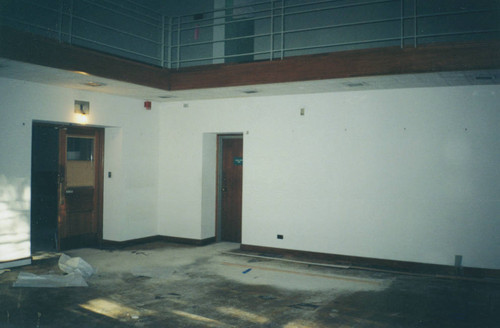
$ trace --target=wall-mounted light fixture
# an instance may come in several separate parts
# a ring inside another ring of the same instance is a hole
[[[88,121],[88,117],[90,110],[90,105],[88,101],[83,101],[75,100],[74,108],[74,112],[76,115],[76,119],[78,123],[82,124],[86,124]]]
[[[92,87],[101,87],[106,85],[105,83],[94,81],[91,81],[83,83],[84,85]]]
[[[89,106],[90,108],[89,102],[85,101],[83,101],[75,100],[74,112],[78,114],[87,115],[89,114]]]

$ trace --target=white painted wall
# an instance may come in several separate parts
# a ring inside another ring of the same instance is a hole
[[[500,269],[500,142],[500,86],[471,86],[346,92],[282,97],[263,97],[190,102],[187,109],[180,103],[165,104],[160,116],[159,234],[196,239],[208,237],[200,228],[208,224],[209,216],[203,214],[202,192],[204,177],[203,158],[204,133],[244,132],[243,244],[396,260],[453,265],[455,255],[463,255],[463,266]],[[299,116],[300,107],[305,107],[305,116]],[[277,240],[276,234],[284,234],[284,240]]]
[[[214,236],[214,232],[216,228],[216,223],[214,219],[214,216],[216,212],[216,205],[217,199],[216,194],[214,191],[217,187],[217,133],[205,133],[203,136],[203,146],[202,150],[203,154],[202,161],[202,200],[201,223],[201,239],[209,238]]]
[[[105,127],[105,172],[112,171],[111,180],[105,174],[104,189],[104,239],[120,241],[156,235],[157,224],[158,150],[158,111],[157,104],[153,103],[153,110],[145,111],[141,100],[106,95],[99,93],[82,91],[0,78],[0,257],[1,262],[30,256],[29,232],[30,227],[31,131],[33,121],[75,123],[76,119],[73,112],[74,99],[90,101],[90,112],[88,125]]]
[[[500,269],[498,250],[500,243],[500,133],[500,86],[482,86],[364,91],[279,97],[258,97],[189,102],[187,109],[183,103],[153,104],[153,111],[144,111],[143,101],[0,78],[0,262],[29,257],[29,201],[32,121],[75,122],[72,110],[74,99],[91,101],[90,125],[106,127],[105,152],[105,171],[114,173],[112,179],[104,178],[104,239],[119,241],[156,235],[200,239],[212,237],[215,233],[215,154],[217,133],[244,133],[243,244],[387,259],[453,265],[455,255],[462,255],[464,266]],[[284,234],[284,240],[276,240],[276,234]],[[301,106],[305,108],[305,116],[299,116]]]

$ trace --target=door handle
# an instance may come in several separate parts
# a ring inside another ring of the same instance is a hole
[[[61,181],[59,184],[59,205],[64,205],[65,201],[65,197],[64,193],[63,184]]]

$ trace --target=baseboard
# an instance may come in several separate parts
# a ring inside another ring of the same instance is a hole
[[[1,262],[0,263],[0,269],[3,269],[16,267],[29,265],[32,263],[32,259],[30,258],[22,258],[24,259],[19,259],[11,261]]]
[[[141,238],[123,241],[119,241],[103,240],[101,247],[105,249],[108,248],[121,248],[134,246],[147,243],[158,242],[165,242],[181,244],[199,246],[204,246],[215,242],[215,237],[212,237],[204,239],[195,239],[175,237],[159,235],[155,235],[157,236],[152,236]]]
[[[110,248],[123,248],[148,243],[160,241],[159,238],[161,236],[151,236],[149,237],[140,238],[122,241],[102,240],[101,244],[101,248],[107,249]]]
[[[310,261],[312,260],[331,264],[346,265],[355,268],[396,272],[412,274],[419,274],[439,276],[467,277],[474,278],[489,278],[500,279],[500,270],[466,267],[459,267],[443,265],[421,263],[363,257],[304,251],[259,246],[243,244],[239,247],[243,251],[257,253],[262,255],[286,257]]]
[[[199,246],[204,246],[215,242],[216,241],[215,237],[212,237],[204,239],[195,239],[183,238],[167,236],[158,236],[160,237],[162,241],[174,243],[185,244]]]

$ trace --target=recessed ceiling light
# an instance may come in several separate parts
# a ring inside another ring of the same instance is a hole
[[[495,80],[495,76],[491,75],[480,75],[475,77],[476,80],[485,81],[490,81]]]
[[[97,82],[89,81],[91,82],[87,82],[83,84],[91,87],[98,87],[105,86],[106,84],[101,82]]]
[[[81,75],[90,76],[90,74],[86,72],[82,71],[73,71],[73,73],[79,74]]]
[[[161,95],[163,96],[158,96],[158,98],[164,99],[175,98],[175,96],[169,95]]]
[[[347,82],[343,83],[345,86],[350,87],[360,87],[368,85],[368,83],[364,82]]]

